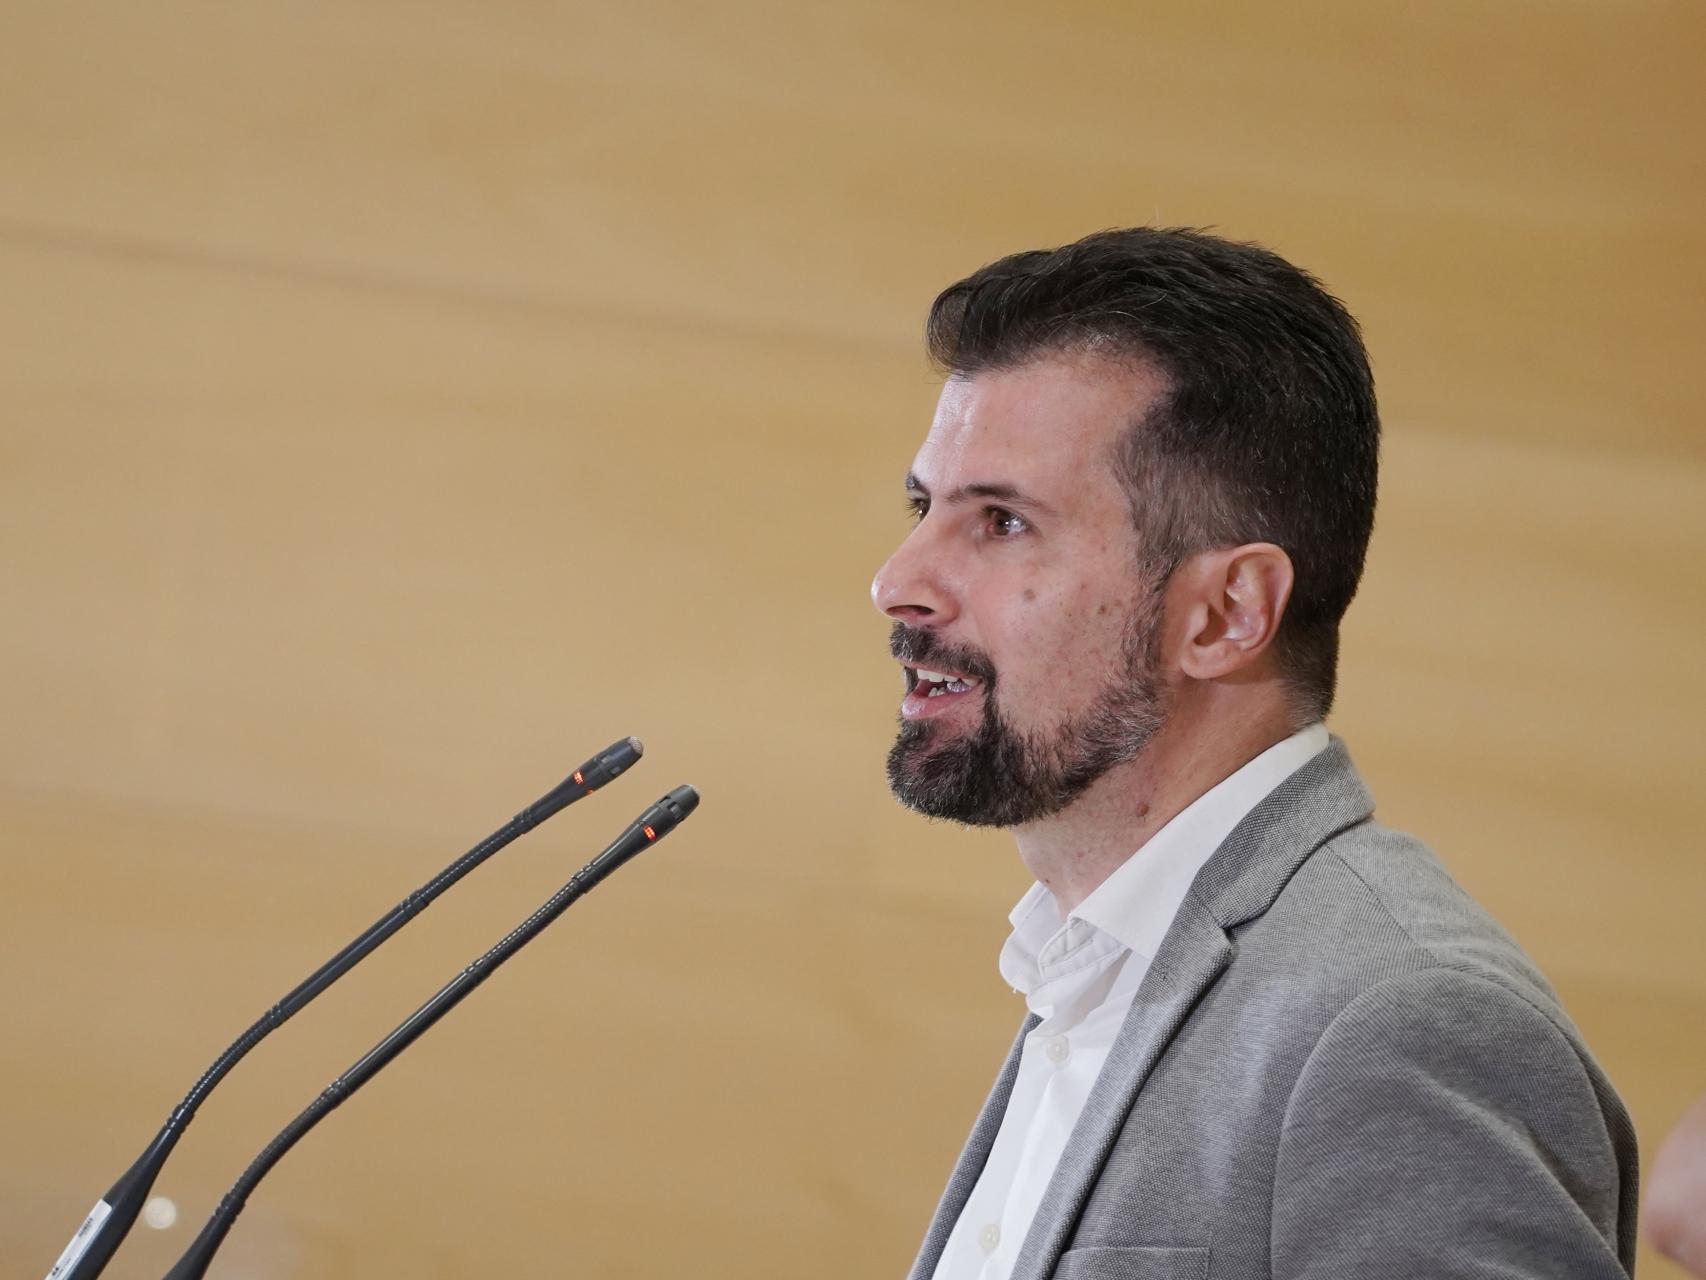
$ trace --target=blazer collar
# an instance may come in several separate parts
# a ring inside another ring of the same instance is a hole
[[[1229,930],[1267,911],[1296,870],[1326,840],[1373,815],[1374,799],[1353,766],[1344,742],[1334,735],[1326,748],[1278,785],[1238,824],[1200,871],[1191,889],[1223,929]]]
[[[1303,862],[1331,836],[1369,819],[1373,798],[1353,768],[1343,742],[1335,737],[1327,748],[1284,781],[1242,820],[1200,871],[1164,939],[1056,1167],[1013,1269],[1012,1280],[1041,1280],[1052,1275],[1091,1190],[1146,1078],[1193,1008],[1231,963],[1235,948],[1227,931],[1265,912]],[[1019,1059],[1017,1044],[964,1154],[939,1213],[951,1211],[944,1224],[940,1217],[912,1274],[927,1279],[992,1147]]]

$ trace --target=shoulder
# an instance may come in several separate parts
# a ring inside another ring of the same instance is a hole
[[[1245,971],[1238,985],[1290,1042],[1300,1092],[1334,1072],[1350,1072],[1346,1081],[1381,1079],[1383,1058],[1439,1079],[1484,1075],[1484,1089],[1506,1089],[1519,1101],[1534,1085],[1587,1112],[1621,1115],[1621,1105],[1549,983],[1512,937],[1456,883],[1430,851],[1414,838],[1367,821],[1334,836],[1306,858],[1267,912],[1234,931],[1235,965]]]
[[[1475,977],[1505,989],[1564,1027],[1568,1024],[1553,989],[1513,937],[1455,881],[1432,851],[1417,838],[1367,820],[1332,836],[1306,859],[1264,917],[1248,926],[1251,946],[1308,946],[1325,971],[1353,970],[1358,979],[1348,986],[1337,984],[1347,1002],[1358,991],[1402,974],[1439,970]]]
[[[1529,1235],[1604,1258],[1632,1249],[1635,1146],[1628,1115],[1551,988],[1514,939],[1458,886],[1428,849],[1413,838],[1366,822],[1321,846],[1274,903],[1271,931],[1284,938],[1311,920],[1321,950],[1306,964],[1302,988],[1319,1008],[1281,1119],[1276,1181],[1292,1206],[1357,1200],[1389,1207],[1413,1196],[1455,1206],[1441,1222],[1481,1223],[1480,1209],[1457,1201],[1497,1193],[1497,1202],[1529,1204]],[[1504,1239],[1489,1225],[1488,1240]]]

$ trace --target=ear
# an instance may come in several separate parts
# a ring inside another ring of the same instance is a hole
[[[1186,628],[1181,638],[1180,669],[1185,676],[1201,681],[1223,678],[1250,667],[1268,649],[1278,629],[1294,583],[1294,567],[1285,551],[1272,543],[1253,543],[1198,554],[1185,562],[1179,585],[1188,593],[1182,604]]]

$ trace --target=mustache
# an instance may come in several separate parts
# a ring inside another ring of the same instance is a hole
[[[978,650],[944,643],[931,631],[907,626],[897,622],[892,628],[890,636],[890,652],[898,660],[909,664],[929,666],[935,664],[952,671],[976,677],[992,690],[996,681],[996,671],[990,659]]]

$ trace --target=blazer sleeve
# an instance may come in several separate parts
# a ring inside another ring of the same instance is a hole
[[[1577,1045],[1542,1009],[1514,989],[1476,973],[1434,967],[1390,978],[1358,996],[1330,1024],[1303,1067],[1287,1107],[1276,1158],[1271,1255],[1274,1280],[1483,1276],[1621,1280],[1633,1268],[1634,1135],[1615,1095]]]

